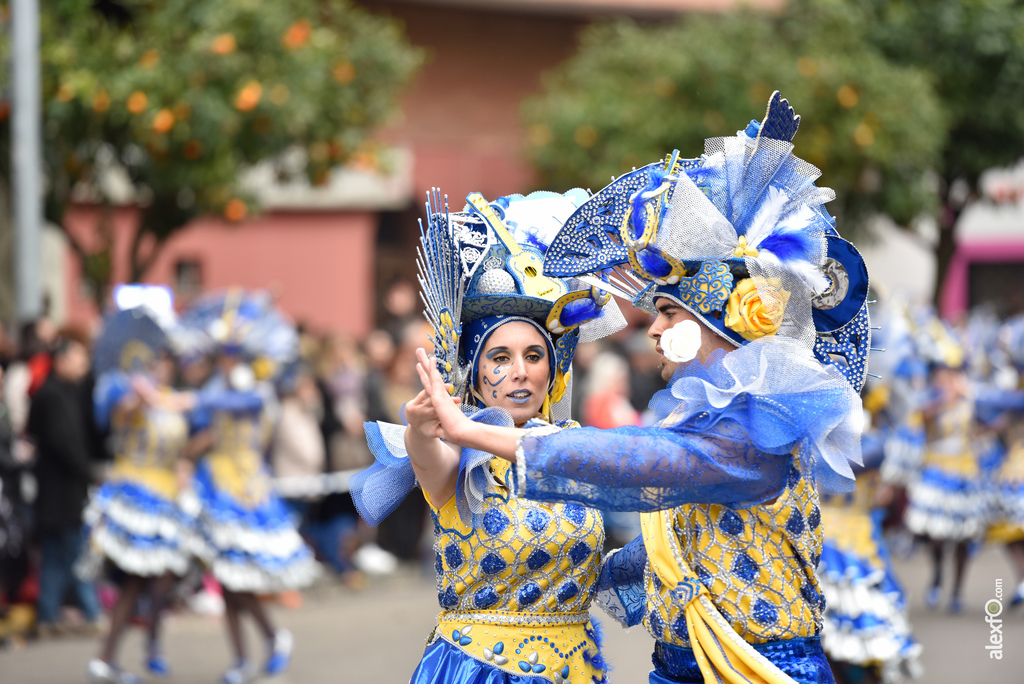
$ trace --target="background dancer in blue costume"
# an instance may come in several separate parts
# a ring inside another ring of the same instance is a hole
[[[1000,329],[999,340],[1007,362],[1017,372],[1018,384],[1016,388],[990,388],[980,393],[976,403],[980,413],[999,416],[993,423],[1000,431],[1006,453],[994,476],[994,495],[993,518],[987,533],[987,541],[1004,544],[1018,583],[1011,600],[1012,607],[1024,603],[1024,316],[1017,316],[1005,322]]]
[[[218,349],[218,372],[198,394],[198,405],[192,416],[193,449],[204,454],[197,467],[193,484],[196,512],[204,542],[199,554],[224,589],[227,628],[235,661],[222,677],[223,684],[240,684],[255,677],[255,669],[248,660],[241,628],[241,615],[249,612],[266,641],[268,656],[262,672],[271,676],[286,670],[292,651],[292,636],[286,629],[276,629],[256,596],[309,585],[317,573],[316,561],[294,527],[288,510],[271,489],[270,477],[263,462],[272,427],[267,388],[258,381],[268,379],[298,352],[295,331],[272,307],[269,296],[234,290],[202,299],[182,316],[182,326],[190,331],[195,348]],[[258,379],[253,367],[257,367],[263,377]]]
[[[407,426],[367,422],[365,434],[378,462],[352,480],[352,496],[360,513],[370,526],[380,523],[419,481],[434,521],[438,599],[442,609],[426,650],[410,681],[418,684],[492,684],[593,683],[606,681],[598,634],[588,615],[605,535],[600,512],[575,505],[536,503],[509,498],[515,472],[508,462],[493,457],[485,446],[465,450],[446,444],[426,390],[403,407]],[[433,333],[435,368],[464,407],[472,426],[573,426],[568,418],[570,366],[577,343],[617,330],[625,321],[607,296],[581,283],[543,277],[541,249],[587,194],[578,190],[562,195],[545,192],[501,198],[490,204],[474,193],[462,213],[441,212],[436,194],[427,208],[428,226],[422,237],[420,280]]]
[[[159,639],[161,616],[177,577],[185,575],[191,559],[193,524],[176,503],[184,476],[180,468],[189,428],[184,414],[194,406],[194,395],[170,390],[174,369],[169,340],[156,315],[147,308],[141,307],[117,312],[106,319],[103,333],[95,345],[94,363],[98,376],[94,402],[97,424],[111,429],[116,459],[106,482],[94,494],[84,515],[92,553],[97,561],[105,559],[123,573],[118,599],[111,613],[109,630],[98,657],[88,664],[90,681],[126,684],[139,681],[134,675],[120,670],[116,663],[117,647],[142,591],[150,591],[146,668],[153,674],[166,677],[170,670],[162,656]]]
[[[823,602],[815,572],[822,544],[817,488],[851,492],[854,478],[848,461],[859,462],[861,409],[858,391],[863,383],[870,335],[866,310],[867,273],[853,246],[840,238],[822,204],[834,195],[813,185],[819,171],[790,154],[799,119],[776,92],[763,123],[753,122],[735,137],[709,140],[703,158],[683,161],[675,155],[621,177],[588,201],[568,220],[546,254],[545,269],[557,275],[594,274],[591,279],[657,313],[649,333],[666,359],[663,376],[672,383],[651,402],[662,420],[656,428],[561,431],[472,426],[448,400],[439,377],[433,372],[431,398],[447,439],[470,448],[486,444],[494,453],[517,463],[517,495],[534,500],[571,501],[612,509],[646,511],[643,537],[607,558],[599,587],[601,601],[628,625],[643,621],[657,641],[651,682],[741,681],[834,682],[820,644]]]
[[[826,602],[822,643],[839,683],[891,683],[922,676],[919,660],[922,648],[912,636],[907,613],[906,595],[893,570],[887,545],[882,533],[882,521],[894,487],[883,483],[880,473],[892,435],[906,424],[907,414],[917,406],[909,400],[904,385],[908,373],[900,368],[910,366],[917,351],[899,305],[886,301],[879,316],[875,307],[872,319],[879,322],[880,334],[873,337],[873,343],[886,349],[871,366],[885,379],[869,379],[863,393],[867,424],[863,440],[863,466],[857,469],[857,491],[846,494],[821,496],[821,508],[824,537],[818,576]]]
[[[954,545],[954,569],[949,611],[956,614],[962,609],[961,592],[968,562],[970,544],[983,536],[990,511],[990,496],[980,468],[975,439],[977,432],[974,403],[966,370],[966,359],[963,347],[936,317],[923,324],[918,341],[922,355],[929,363],[930,392],[920,407],[926,439],[921,465],[907,488],[908,505],[903,519],[910,532],[927,540],[930,548],[933,571],[931,585],[925,597],[928,608],[935,609],[939,604],[947,545]]]

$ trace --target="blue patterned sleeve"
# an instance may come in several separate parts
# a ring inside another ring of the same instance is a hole
[[[646,592],[644,582],[644,574],[647,561],[647,551],[640,535],[624,547],[608,553],[602,563],[596,587],[595,602],[609,615],[624,627],[636,626],[643,620],[646,609]]]
[[[726,419],[707,427],[644,428],[628,427],[605,430],[586,428],[553,432],[528,430],[520,442],[517,454],[518,495],[531,500],[573,502],[606,510],[652,512],[690,503],[716,503],[735,506],[755,505],[778,496],[786,486],[791,463],[790,453],[773,454],[758,450],[751,443],[744,429],[734,421]]]

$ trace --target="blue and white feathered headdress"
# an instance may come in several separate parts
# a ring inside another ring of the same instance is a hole
[[[593,196],[568,221],[552,243],[545,260],[546,272],[563,276],[590,274],[590,280],[652,312],[654,297],[666,297],[682,305],[723,338],[738,346],[762,337],[780,335],[800,341],[824,363],[840,363],[845,376],[857,387],[863,383],[870,337],[866,307],[868,281],[863,262],[853,245],[839,237],[824,204],[834,198],[832,190],[815,186],[820,171],[794,155],[792,141],[800,119],[777,91],[771,98],[763,122],[753,121],[735,136],[706,140],[704,155],[697,159],[680,159],[677,151],[662,161],[627,173]]]

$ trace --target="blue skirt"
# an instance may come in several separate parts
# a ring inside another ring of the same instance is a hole
[[[239,592],[271,593],[307,586],[318,575],[318,567],[312,553],[296,530],[289,511],[280,499],[271,493],[254,502],[241,501],[219,487],[207,463],[203,461],[198,464],[193,484],[201,540],[196,553],[209,566],[217,580],[228,590]]]
[[[512,674],[487,663],[477,660],[443,639],[437,639],[434,643],[428,646],[410,681],[410,684],[550,684],[552,680],[544,677]]]
[[[836,684],[818,637],[807,637],[750,645],[799,684]],[[656,669],[650,673],[649,684],[701,684],[705,681],[691,649],[675,646],[658,640],[652,659]]]
[[[114,480],[103,484],[93,495],[83,516],[91,552],[107,559],[124,572],[140,576],[159,576],[168,572],[184,576],[192,555],[195,537],[195,520],[184,513],[177,504],[139,483],[128,480]]]

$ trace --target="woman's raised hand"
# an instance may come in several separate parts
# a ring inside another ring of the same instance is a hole
[[[436,421],[438,434],[431,434],[459,445],[465,429],[472,427],[472,423],[458,407],[461,399],[452,397],[435,365],[430,360],[423,348],[418,348],[416,352],[418,362],[416,367],[424,389],[413,401],[406,405],[406,415],[412,425],[413,419],[410,415],[410,408],[423,397],[425,404],[429,405],[429,413],[425,406],[421,414],[424,420]],[[416,410],[422,410],[417,405]]]

